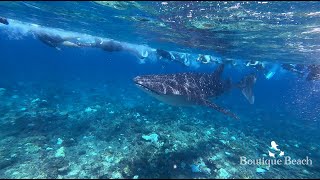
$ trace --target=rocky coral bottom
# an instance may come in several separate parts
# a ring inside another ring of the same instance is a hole
[[[57,87],[53,84],[44,86],[32,83],[19,83],[11,89],[0,88],[0,178],[131,178],[135,179],[146,178],[315,178],[320,177],[320,156],[319,135],[311,130],[306,132],[306,127],[300,124],[295,124],[281,111],[271,113],[263,110],[243,113],[241,121],[235,121],[205,107],[173,107],[152,99],[141,92],[130,86],[115,86],[101,85],[96,88],[90,88],[86,85],[68,83],[69,87]],[[285,154],[281,157],[277,155],[275,159],[284,159],[286,155],[296,159],[308,156],[312,161],[312,165],[258,165],[240,165],[240,156],[248,159],[269,158],[269,152],[277,153],[270,148],[270,143],[274,139]],[[277,119],[273,125],[268,127],[263,124],[271,118]],[[232,107],[240,112],[245,112],[240,108]]]

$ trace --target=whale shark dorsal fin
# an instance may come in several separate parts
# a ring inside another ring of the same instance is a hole
[[[220,112],[233,118],[239,120],[240,118],[229,110],[227,109],[225,109],[217,105],[216,104],[205,99],[202,101],[204,101],[204,105],[205,105],[214,109]]]
[[[213,73],[214,76],[219,76],[220,77],[223,72],[224,68],[224,64],[220,64],[215,70]]]

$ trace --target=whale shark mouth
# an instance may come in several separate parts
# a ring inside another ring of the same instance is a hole
[[[159,100],[160,101],[164,102],[171,105],[178,106],[186,106],[194,105],[194,103],[193,102],[189,102],[185,97],[185,96],[170,95],[162,94],[162,93],[152,89],[153,88],[148,88],[148,86],[143,84],[144,83],[136,79],[135,80],[135,85],[140,89],[151,96]]]
[[[135,82],[135,86],[136,84],[137,86],[149,91],[151,90],[149,89],[145,86],[137,82]]]
[[[142,89],[150,93],[154,93],[155,94],[160,95],[160,93],[151,89],[144,85],[136,81],[135,80],[135,85],[136,85]]]

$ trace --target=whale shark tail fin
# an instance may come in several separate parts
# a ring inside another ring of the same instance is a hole
[[[254,75],[249,75],[247,76],[246,76],[239,82],[238,87],[241,89],[242,93],[249,102],[250,104],[254,104],[254,100],[255,100],[253,92],[253,85],[255,84],[256,80],[256,76]]]

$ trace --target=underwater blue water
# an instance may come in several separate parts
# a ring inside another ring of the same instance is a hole
[[[155,74],[165,74],[183,72],[213,72],[218,64],[212,63],[189,66],[177,61],[155,60],[147,59],[144,63],[132,53],[126,51],[118,52],[107,52],[97,48],[79,48],[63,46],[60,50],[47,46],[28,33],[22,33],[21,27],[16,34],[1,24],[0,35],[0,89],[0,114],[0,177],[5,178],[159,178],[320,178],[320,137],[319,133],[320,123],[320,81],[307,81],[293,73],[280,68],[270,80],[261,72],[251,67],[226,65],[223,75],[224,80],[230,76],[233,83],[239,82],[246,74],[255,73],[258,79],[254,86],[255,104],[249,104],[239,89],[235,88],[212,101],[219,105],[229,109],[240,117],[240,120],[234,120],[212,109],[202,106],[182,107],[169,105],[159,101],[138,89],[132,79],[138,75]],[[280,149],[292,158],[303,158],[307,156],[312,159],[312,166],[297,165],[293,166],[278,165],[267,168],[263,165],[239,166],[239,156],[255,158],[267,157],[271,141],[276,141]],[[148,43],[147,38],[138,43],[139,36],[118,38],[112,35],[118,33],[111,28],[109,33],[96,33],[101,37],[109,38],[138,45],[147,43],[151,49],[156,42]],[[80,27],[68,27],[62,24],[54,26],[42,24],[43,27],[56,28],[60,26],[61,30],[72,31]],[[144,140],[143,135],[158,134],[160,139],[154,141]],[[49,5],[45,2],[38,2],[51,8],[62,7],[59,3]],[[19,24],[8,12],[8,17],[14,25]],[[33,10],[29,12],[37,19],[38,14]],[[95,30],[85,31],[78,29],[82,33],[89,33]],[[182,49],[180,44],[172,52]],[[199,55],[192,48],[187,51]],[[282,63],[270,61],[270,65]],[[56,143],[59,137],[63,142]],[[148,36],[158,37],[152,33]],[[172,47],[166,46],[169,52]]]

